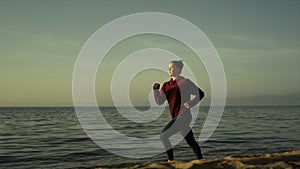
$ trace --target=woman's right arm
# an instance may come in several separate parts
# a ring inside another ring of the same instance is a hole
[[[166,98],[165,94],[164,93],[164,92],[165,85],[164,84],[160,91],[159,90],[159,86],[161,86],[157,83],[155,83],[153,87],[154,96],[155,102],[159,105],[163,104],[165,102]]]

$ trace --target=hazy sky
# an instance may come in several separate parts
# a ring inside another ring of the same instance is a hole
[[[101,27],[113,20],[126,15],[141,12],[161,12],[176,15],[188,20],[202,30],[212,42],[216,48],[223,63],[227,80],[227,105],[299,105],[300,97],[300,1],[294,0],[283,1],[275,0],[258,0],[244,1],[240,0],[212,1],[178,1],[170,0],[166,1],[156,0],[90,1],[66,1],[0,0],[0,106],[7,106],[72,105],[72,78],[75,62],[82,47],[89,37]],[[106,57],[103,63],[103,67],[98,70],[96,81],[96,94],[100,105],[112,105],[109,84],[114,67],[127,55],[142,48],[157,47],[163,48],[185,57],[185,61],[193,68],[193,63],[187,50],[177,42],[169,38],[152,35],[129,38],[129,39],[117,45]],[[164,82],[170,78],[162,71],[145,71],[134,79],[130,87],[129,96],[134,104],[140,105],[147,104],[148,95],[154,81]],[[207,92],[207,97],[202,104],[210,104],[210,86],[205,69],[199,67],[192,72],[196,74],[197,84]]]

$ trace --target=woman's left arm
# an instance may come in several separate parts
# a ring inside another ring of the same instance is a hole
[[[202,90],[191,81],[189,80],[187,80],[188,90],[190,91],[191,95],[195,95],[196,96],[192,99],[186,102],[188,105],[184,107],[192,108],[190,107],[192,107],[199,103],[201,99],[202,100],[204,98],[204,94],[203,90]]]

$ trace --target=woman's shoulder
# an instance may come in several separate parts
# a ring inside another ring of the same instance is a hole
[[[182,76],[180,76],[179,80],[186,82],[192,82],[190,79]]]
[[[162,86],[164,86],[168,85],[170,81],[165,81]]]
[[[188,78],[183,78],[183,82],[187,85],[191,86],[195,86],[195,83],[191,80]]]

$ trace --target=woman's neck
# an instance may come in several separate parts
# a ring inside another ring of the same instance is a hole
[[[177,76],[171,76],[171,78],[173,81],[177,79],[179,76],[180,75],[175,75]]]

